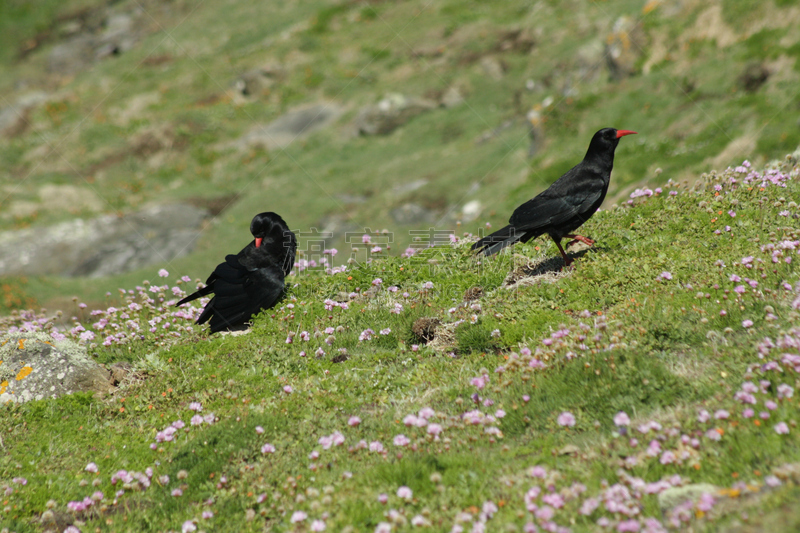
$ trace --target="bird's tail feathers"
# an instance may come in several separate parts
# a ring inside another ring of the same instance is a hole
[[[479,240],[472,246],[472,250],[480,251],[483,255],[492,255],[517,242],[524,237],[525,233],[517,231],[512,225],[509,225]]]

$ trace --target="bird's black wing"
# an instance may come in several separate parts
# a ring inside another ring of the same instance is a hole
[[[560,178],[549,188],[516,209],[509,220],[511,226],[518,232],[525,232],[548,228],[564,223],[581,214],[585,213],[595,204],[602,200],[607,189],[607,183],[600,174],[585,168],[575,167]]]
[[[215,282],[217,278],[216,272],[213,272],[206,281],[206,286],[185,297],[176,303],[175,306],[177,307],[201,297],[206,296],[214,292]]]
[[[284,239],[283,243],[284,249],[284,256],[282,260],[277,263],[281,265],[284,275],[286,276],[290,275],[294,267],[297,245],[297,239],[295,234],[287,228],[284,232]]]

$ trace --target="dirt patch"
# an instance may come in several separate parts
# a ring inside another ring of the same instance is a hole
[[[412,332],[423,342],[427,343],[434,340],[437,327],[441,325],[441,320],[434,317],[424,317],[416,320],[412,326]]]

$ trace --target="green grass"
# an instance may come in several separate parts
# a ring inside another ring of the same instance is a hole
[[[6,522],[17,531],[36,531],[35,521],[47,507],[102,531],[180,529],[186,520],[218,531],[298,530],[290,521],[296,511],[325,521],[328,530],[374,531],[379,523],[394,520],[398,529],[410,528],[411,519],[428,522],[434,530],[449,531],[462,511],[479,521],[478,511],[488,500],[500,508],[486,526],[517,528],[534,519],[522,497],[543,475],[568,499],[553,520],[576,531],[592,531],[601,515],[618,522],[626,518],[600,509],[587,517],[577,511],[589,497],[603,497],[603,484],[628,483],[626,475],[651,483],[680,475],[684,483],[712,483],[720,488],[715,509],[705,517],[692,515],[693,528],[723,531],[743,508],[767,521],[778,519],[797,497],[790,483],[770,490],[762,480],[799,459],[795,400],[775,396],[780,383],[795,384],[789,366],[782,375],[752,365],[779,358],[788,347],[770,351],[763,362],[755,356],[764,337],[796,336],[799,315],[790,307],[798,280],[796,262],[771,263],[771,249],[762,246],[799,238],[781,214],[798,190],[796,166],[786,188],[730,188],[731,171],[707,176],[693,189],[677,186],[630,206],[597,213],[584,228],[599,244],[575,260],[577,268],[565,276],[512,291],[499,286],[522,256],[556,256],[555,247],[539,239],[478,263],[465,245],[437,247],[433,266],[423,257],[379,257],[339,275],[302,272],[280,306],[259,316],[249,335],[207,337],[202,332],[167,344],[154,338],[116,347],[90,349],[99,362],[132,361],[137,378],[103,399],[86,394],[1,408],[0,428],[6,453],[0,460],[0,477],[8,487]],[[769,420],[745,417],[734,395],[743,382],[767,378],[773,383],[755,411],[774,399]],[[416,318],[438,316],[444,324],[464,320],[437,350],[420,343],[410,331]],[[152,468],[150,487],[111,485],[111,475],[120,470],[142,472]],[[69,513],[65,506],[97,491],[106,497],[89,512]],[[438,440],[406,418],[432,408],[428,423],[443,426]],[[371,295],[351,299],[348,309],[325,310],[323,300],[354,291]],[[200,402],[214,424],[190,425],[189,402]],[[663,518],[655,494],[640,498],[641,516]],[[758,287],[738,295],[731,274],[759,279]],[[156,434],[178,419],[185,423],[172,441],[156,442]],[[624,436],[612,419],[622,410],[634,420]],[[483,296],[467,305],[460,297],[475,285],[484,288]],[[728,410],[729,418],[698,421],[702,411]],[[562,427],[557,420],[565,410],[575,415],[575,426]],[[360,441],[382,443],[385,454],[361,449]],[[395,494],[402,485],[411,488],[413,498],[405,502]],[[323,444],[338,431],[345,439],[341,446]],[[740,480],[759,491],[738,497]],[[407,448],[392,444],[400,433],[411,439]],[[788,423],[789,436],[773,431],[777,422]],[[661,427],[644,434],[637,428],[653,421]],[[683,455],[676,463],[662,460],[667,451]],[[335,329],[333,345],[324,343],[328,326]],[[377,332],[371,340],[358,340],[367,327]],[[98,475],[83,471],[89,461],[98,464]],[[661,449],[651,457],[645,451],[657,441]],[[738,263],[754,255],[753,270]],[[584,496],[573,493],[576,482],[586,487]],[[265,442],[275,446],[275,453],[260,452]],[[396,302],[404,305],[401,314],[389,313]],[[333,363],[342,348],[348,359]],[[357,426],[347,425],[353,415],[361,419]],[[384,282],[367,294],[378,276]],[[680,439],[698,438],[697,447]],[[10,481],[23,476],[26,486]]]

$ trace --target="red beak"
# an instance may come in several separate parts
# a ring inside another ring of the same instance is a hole
[[[624,136],[633,134],[637,134],[637,132],[629,130],[617,130],[617,136],[615,137],[620,138]]]
[[[261,244],[263,239],[261,238],[255,238],[255,247],[258,248],[259,248]]]

